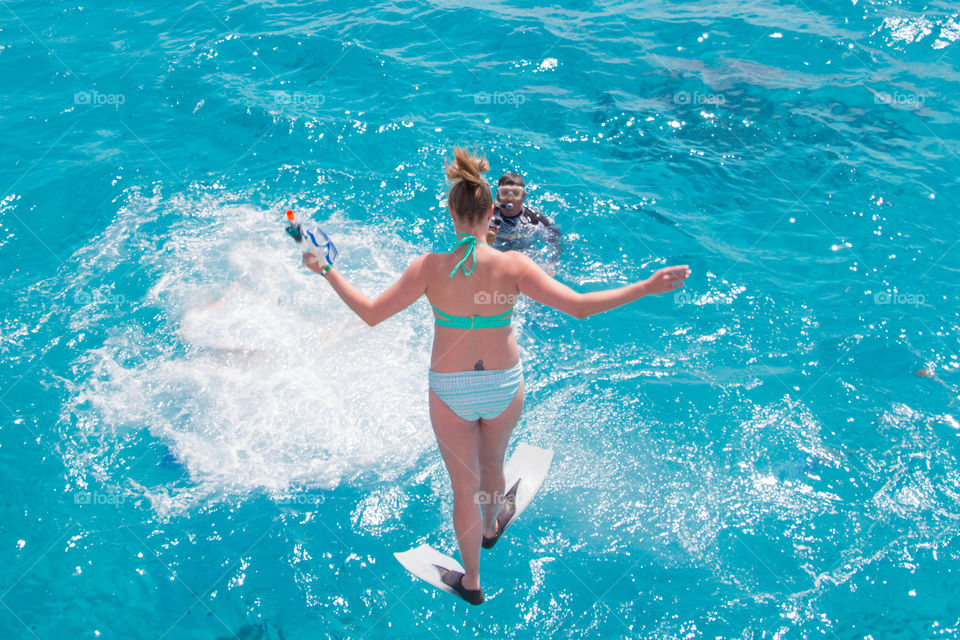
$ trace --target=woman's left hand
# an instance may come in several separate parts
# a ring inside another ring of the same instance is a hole
[[[311,270],[319,274],[322,270],[328,264],[326,260],[310,253],[304,253],[302,257],[302,261],[305,266]]]

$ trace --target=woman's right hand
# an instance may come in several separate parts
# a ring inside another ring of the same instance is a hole
[[[304,253],[302,256],[302,262],[306,267],[315,272],[322,275],[323,269],[329,264],[325,259],[310,253]]]
[[[644,280],[648,294],[658,294],[671,291],[683,286],[685,280],[691,273],[688,265],[681,265],[677,266],[672,266],[659,269],[645,281]]]

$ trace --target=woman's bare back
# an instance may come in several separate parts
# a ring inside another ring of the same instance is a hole
[[[481,245],[476,247],[476,265],[469,276],[465,276],[460,267],[451,279],[450,273],[463,256],[464,249],[442,254],[428,254],[424,266],[426,285],[425,293],[430,303],[445,313],[458,316],[487,316],[505,313],[513,307],[519,297],[518,272],[512,255]],[[489,370],[510,368],[519,360],[519,352],[511,326],[477,329],[460,329],[436,325],[431,362],[431,368],[438,372],[473,370],[479,367]],[[469,272],[473,261],[472,256],[464,266]]]

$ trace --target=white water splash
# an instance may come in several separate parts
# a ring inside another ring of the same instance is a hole
[[[146,429],[187,472],[190,486],[170,492],[164,486],[138,489],[160,512],[184,507],[205,496],[258,489],[281,493],[304,486],[330,488],[370,471],[385,479],[397,476],[434,443],[427,410],[426,376],[431,325],[423,303],[371,329],[352,313],[323,279],[302,267],[295,247],[269,213],[246,206],[229,206],[216,200],[133,199],[118,215],[114,223],[71,261],[78,274],[62,297],[70,301],[102,279],[123,281],[134,273],[152,284],[142,298],[111,305],[107,299],[87,296],[70,323],[76,332],[107,326],[107,341],[88,350],[78,363],[73,397],[62,410],[63,423],[72,425],[64,453],[76,477],[91,472],[126,486],[127,469],[116,467],[111,453],[133,433]],[[350,279],[371,297],[386,288],[419,251],[392,236],[334,221],[326,225],[338,243]],[[162,319],[160,329],[139,324],[149,310]]]

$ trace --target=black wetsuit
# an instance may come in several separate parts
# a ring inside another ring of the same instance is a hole
[[[526,253],[539,262],[551,264],[556,262],[562,250],[561,232],[551,220],[539,212],[522,205],[520,213],[514,216],[503,215],[505,211],[498,208],[494,210],[494,216],[500,218],[501,222],[493,246],[502,251],[516,250]]]
[[[496,240],[513,241],[522,240],[538,233],[542,234],[550,240],[553,236],[559,236],[559,231],[552,221],[540,212],[521,205],[521,212],[515,215],[499,208],[495,209],[494,216],[499,218],[501,221]]]

